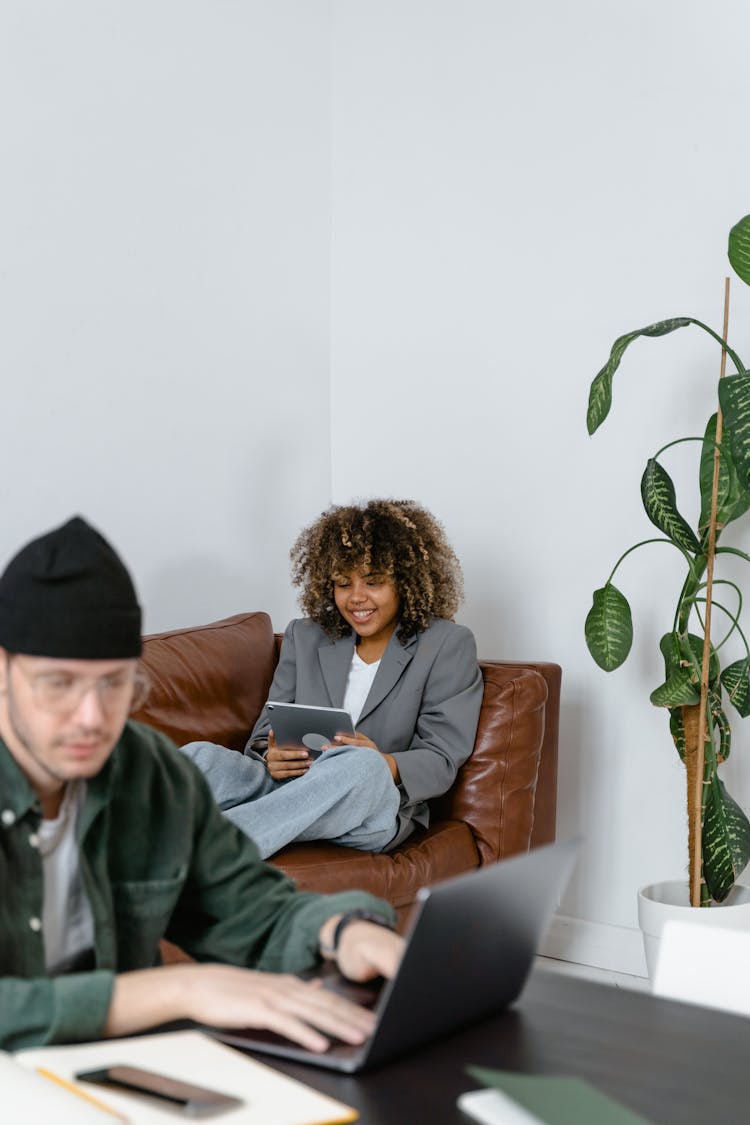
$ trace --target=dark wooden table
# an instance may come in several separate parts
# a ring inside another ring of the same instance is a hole
[[[358,1077],[341,1076],[313,1067],[272,1062],[277,1068],[359,1109],[361,1125],[466,1125],[467,1120],[454,1105],[460,1093],[478,1086],[463,1069],[469,1064],[534,1073],[575,1075],[660,1125],[726,1125],[750,1121],[750,1019],[658,999],[646,994],[597,984],[536,969],[518,1005],[499,1015]]]

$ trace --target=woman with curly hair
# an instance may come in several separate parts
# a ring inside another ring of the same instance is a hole
[[[427,802],[447,791],[473,747],[482,699],[482,682],[472,633],[452,620],[462,596],[461,567],[438,520],[411,500],[372,500],[364,505],[332,506],[299,536],[291,551],[293,582],[301,588],[300,603],[307,616],[292,621],[286,630],[269,700],[344,708],[351,716],[356,731],[339,733],[316,759],[302,746],[277,745],[266,707],[261,713],[243,755],[203,741],[182,748],[202,769],[224,814],[255,840],[264,858],[292,841],[321,839],[365,850],[388,851],[430,820]]]

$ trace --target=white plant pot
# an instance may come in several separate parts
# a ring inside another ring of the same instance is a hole
[[[638,893],[638,917],[643,936],[649,978],[653,981],[658,957],[659,944],[663,927],[669,919],[698,925],[750,931],[750,886],[736,884],[723,903],[703,908],[691,907],[689,900],[689,889],[687,880],[672,880],[644,886]]]

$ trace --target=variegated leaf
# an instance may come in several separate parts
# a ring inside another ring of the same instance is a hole
[[[719,462],[717,497],[717,528],[720,529],[743,514],[750,508],[750,492],[744,489],[737,476],[731,454],[731,430],[724,424]],[[709,420],[705,433],[701,452],[699,480],[701,497],[701,511],[699,521],[699,532],[703,536],[708,527],[710,516],[713,484],[715,443],[717,415],[715,413]]]
[[[743,718],[750,715],[750,659],[744,658],[733,663],[722,672],[721,681],[733,706]]]
[[[645,510],[650,520],[676,544],[688,553],[697,554],[700,550],[700,544],[695,534],[677,509],[675,488],[669,475],[655,458],[651,458],[648,462],[641,481],[641,494]]]
[[[722,902],[747,864],[750,854],[750,821],[728,793],[722,781],[714,773],[709,785],[706,801],[702,834],[703,872],[710,895],[716,901]]]
[[[719,744],[716,753],[716,760],[719,765],[728,759],[731,749],[731,727],[727,716],[722,706],[721,696],[718,692],[710,690],[708,694],[708,703],[710,708],[714,731],[719,734]]]
[[[704,641],[704,637],[692,633],[688,635],[688,641],[693,655],[694,661],[700,669],[702,666]],[[708,678],[709,684],[713,684],[720,675],[720,665],[718,656],[715,647],[711,644],[709,655],[709,663]]]
[[[719,385],[719,400],[729,432],[729,447],[740,484],[745,491],[750,491],[750,375],[745,371],[743,374],[733,375],[720,380]]]
[[[693,318],[672,318],[620,336],[613,345],[607,362],[591,383],[587,416],[588,433],[592,435],[605,419],[611,409],[612,395],[612,380],[626,349],[632,341],[641,336],[654,337],[661,336],[694,323]]]
[[[659,645],[665,664],[665,678],[669,678],[670,674],[678,669],[681,663],[681,653],[679,639],[675,632],[670,632],[663,635],[660,641]]]
[[[593,597],[593,604],[585,623],[585,636],[588,649],[598,665],[606,671],[612,671],[621,665],[627,657],[631,647],[633,638],[632,617],[628,601],[620,591],[610,582],[604,587],[595,591]]]
[[[668,677],[666,681],[651,693],[650,700],[655,706],[661,706],[669,708],[699,703],[700,692],[695,673],[690,668],[681,668]]]
[[[750,285],[750,214],[743,218],[730,230],[728,244],[728,254],[731,265],[741,279]]]
[[[659,647],[665,662],[665,679],[668,679],[682,668],[690,666],[694,669],[694,676],[695,682],[699,682],[699,673],[702,666],[704,637],[690,633],[686,638],[689,651],[684,651],[685,638],[681,641],[677,633],[671,632],[662,636]],[[720,675],[720,668],[719,659],[715,647],[711,644],[709,660],[709,684],[713,684]]]
[[[676,707],[669,710],[670,720],[669,718],[670,731],[679,756],[684,763],[686,746],[685,733],[681,707]]]
[[[708,421],[702,445],[699,472],[699,476],[701,499],[701,510],[699,524],[701,531],[708,522],[710,515],[716,446],[716,434],[717,414],[713,414]],[[726,450],[722,448],[722,455],[719,460],[719,469],[717,499],[717,512],[721,511],[723,505],[728,497],[730,488],[730,475],[727,454]]]

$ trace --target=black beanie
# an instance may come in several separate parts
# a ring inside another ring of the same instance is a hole
[[[130,575],[110,544],[80,516],[75,518],[29,543],[16,554],[0,577],[0,646],[13,653],[69,659],[130,659],[141,655],[141,611]]]

